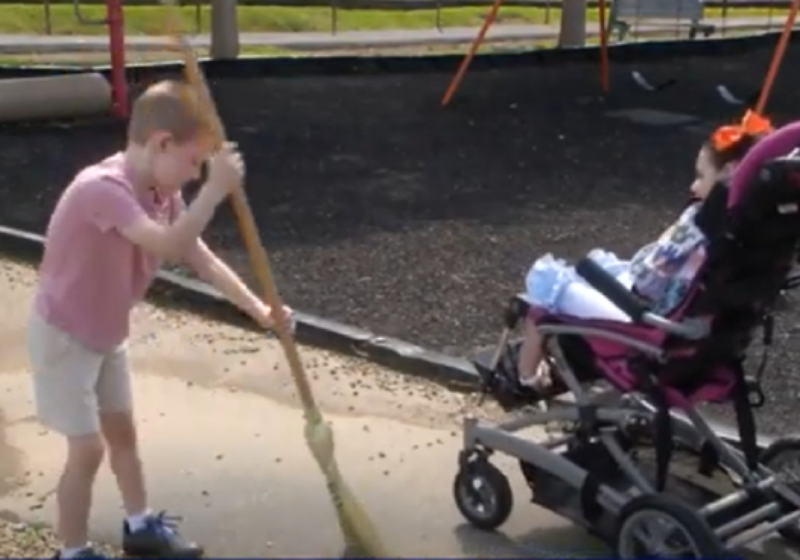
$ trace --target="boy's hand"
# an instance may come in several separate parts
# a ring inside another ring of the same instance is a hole
[[[238,152],[236,144],[232,143],[226,143],[219,152],[215,154],[209,159],[208,176],[207,185],[212,188],[218,191],[221,196],[226,196],[232,191],[241,187],[244,177],[245,171],[245,167],[242,155]]]
[[[256,320],[264,329],[273,329],[275,325],[275,320],[272,314],[271,308],[265,304],[261,304],[257,312]],[[284,313],[285,313],[290,324],[290,329],[293,330],[292,311],[288,306],[283,306]]]

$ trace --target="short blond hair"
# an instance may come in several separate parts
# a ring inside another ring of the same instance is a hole
[[[184,142],[210,135],[211,131],[203,112],[199,98],[193,87],[186,83],[175,80],[164,80],[149,86],[134,102],[128,126],[128,141],[140,145],[145,144],[154,133],[160,131],[167,132],[178,142]]]

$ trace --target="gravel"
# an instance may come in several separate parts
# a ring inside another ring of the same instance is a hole
[[[21,522],[16,522],[0,519],[0,558],[52,558],[58,548],[58,544],[52,531],[47,526],[29,524]],[[119,553],[109,546],[96,546],[97,550],[112,557],[119,556]]]
[[[716,123],[735,118],[741,109],[724,103],[715,90],[722,83],[744,98],[758,88],[772,50],[764,48],[726,57],[683,57],[664,62],[643,64],[614,63],[611,78],[612,94],[600,95],[595,64],[581,63],[493,69],[469,74],[452,106],[443,110],[438,103],[451,75],[436,73],[351,77],[273,77],[221,81],[211,85],[232,139],[238,141],[248,160],[248,195],[274,265],[281,292],[290,306],[458,355],[494,342],[500,323],[500,306],[523,286],[523,277],[533,258],[545,252],[575,259],[596,245],[627,255],[652,238],[680,211],[693,175],[693,159],[706,131]],[[0,127],[0,191],[6,201],[0,210],[0,222],[42,231],[58,194],[75,171],[123,144],[123,130],[118,124],[94,122],[71,126],[27,125]],[[774,430],[783,428],[800,390],[800,377],[793,370],[800,356],[791,340],[776,353],[765,386],[774,400],[764,422]],[[795,103],[800,74],[788,71],[800,62],[800,48],[791,45],[770,102],[770,113],[778,123],[798,116]],[[220,211],[207,238],[242,272],[248,270],[231,211]],[[609,111],[643,108],[687,114],[698,119],[694,126],[637,124],[607,115]],[[653,94],[642,91],[630,77],[635,69],[656,83],[676,77],[676,85]],[[783,339],[790,339],[800,316],[793,308],[783,316]]]

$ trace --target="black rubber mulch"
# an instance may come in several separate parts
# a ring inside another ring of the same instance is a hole
[[[724,58],[688,58],[636,67],[653,81],[676,77],[679,83],[658,93],[645,93],[633,84],[630,65],[617,64],[612,74],[613,95],[604,100],[599,93],[597,68],[587,63],[552,67],[496,70],[469,74],[453,107],[443,109],[437,104],[450,75],[434,74],[355,77],[303,77],[229,81],[212,84],[231,137],[240,143],[248,162],[248,192],[286,300],[293,307],[453,353],[462,353],[494,341],[500,325],[500,307],[511,294],[522,289],[524,274],[534,258],[547,251],[572,259],[599,245],[626,255],[655,236],[680,210],[693,174],[693,160],[703,135],[681,126],[642,126],[604,115],[611,109],[650,108],[699,116],[705,125],[737,116],[737,109],[721,101],[714,88],[723,82],[743,96],[757,89],[770,53],[765,49]],[[122,145],[122,131],[118,125],[90,125],[73,127],[19,126],[0,128],[0,221],[41,231],[57,195],[78,168]],[[773,395],[781,394],[772,425],[793,411],[800,378],[792,369],[800,357],[789,340],[767,385]],[[800,62],[800,50],[792,46],[769,106],[778,122],[793,118],[800,76],[790,70]],[[241,247],[229,211],[220,213],[208,237],[242,269]]]

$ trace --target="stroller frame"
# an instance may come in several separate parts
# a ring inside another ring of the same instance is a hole
[[[758,454],[752,408],[764,403],[763,393],[746,379],[742,362],[754,328],[763,326],[766,345],[771,337],[773,311],[781,293],[799,285],[793,269],[800,241],[800,122],[792,123],[767,136],[748,152],[727,184],[717,183],[695,213],[694,220],[709,242],[703,271],[706,290],[698,300],[686,294],[684,307],[675,321],[659,315],[589,257],[576,264],[575,272],[628,316],[634,326],[645,326],[659,337],[634,338],[633,331],[558,320],[537,323],[554,376],[559,377],[576,402],[541,412],[526,411],[506,422],[494,423],[469,417],[464,420],[463,443],[453,490],[457,508],[474,525],[487,531],[499,527],[511,513],[514,501],[507,477],[488,460],[496,450],[516,458],[533,494],[532,501],[581,525],[613,545],[619,560],[649,557],[722,558],[739,548],[775,533],[800,544],[800,473],[785,468],[800,463],[800,438],[780,437]],[[505,327],[496,352],[488,364],[475,363],[486,392],[493,392],[503,409],[530,402],[533,396],[521,389],[509,336],[531,307],[517,295],[505,309]],[[596,372],[597,358],[586,364],[573,341],[604,340],[634,351],[617,354],[627,369],[614,379],[623,394],[619,404],[605,405],[585,391],[580,382]],[[698,458],[697,473],[709,479],[717,469],[726,474],[726,490],[693,483],[690,500],[676,497],[685,486],[680,478],[665,492],[670,454],[676,447]],[[735,401],[742,450],[722,440],[691,403],[715,398]],[[517,432],[556,421],[574,424],[559,437],[533,442]],[[637,451],[646,446],[656,450],[656,485],[638,466]],[[714,369],[701,376],[699,370],[720,367],[725,393],[703,392],[689,382],[713,382]],[[669,341],[696,341],[689,362],[681,362]],[[671,375],[670,365],[686,369],[683,377]],[[554,397],[538,392],[537,399]]]
[[[699,543],[692,545],[696,557],[714,557],[757,541],[800,521],[800,494],[763,463],[754,471],[749,470],[742,452],[720,438],[694,407],[685,408],[684,415],[672,411],[670,415],[674,440],[682,448],[702,458],[705,445],[713,448],[718,466],[728,473],[738,490],[703,504],[688,505],[659,493],[627,453],[617,436],[629,426],[650,426],[657,410],[653,405],[636,393],[625,394],[618,406],[601,405],[581,384],[565,357],[557,336],[572,335],[606,338],[622,343],[657,358],[661,357],[662,349],[623,335],[595,328],[570,325],[541,325],[539,329],[555,366],[554,373],[559,375],[574,398],[574,403],[539,411],[522,409],[521,414],[505,422],[493,423],[467,416],[463,425],[463,443],[454,490],[458,507],[473,524],[484,529],[492,529],[503,523],[511,511],[510,489],[504,476],[488,461],[496,450],[519,459],[533,494],[533,502],[576,522],[615,546],[618,559],[642,555],[620,540],[630,539],[632,532],[625,524],[646,510],[655,510],[682,525],[684,533]],[[629,485],[622,489],[600,481],[586,465],[581,465],[568,456],[570,451],[591,443],[596,451],[598,443],[616,464]],[[527,313],[527,303],[518,295],[506,309],[506,325],[491,364],[475,363],[484,377],[495,370],[517,322]],[[646,312],[642,322],[691,339],[704,336],[705,326],[691,320],[680,323]],[[538,443],[515,433],[530,427],[545,425],[552,422],[567,422],[577,424],[575,431]],[[481,490],[494,494],[495,512],[482,515],[470,509],[469,499],[479,499]],[[763,455],[776,457],[775,451],[800,455],[800,440],[779,440]],[[529,472],[546,480],[547,491],[543,493],[529,477]]]

